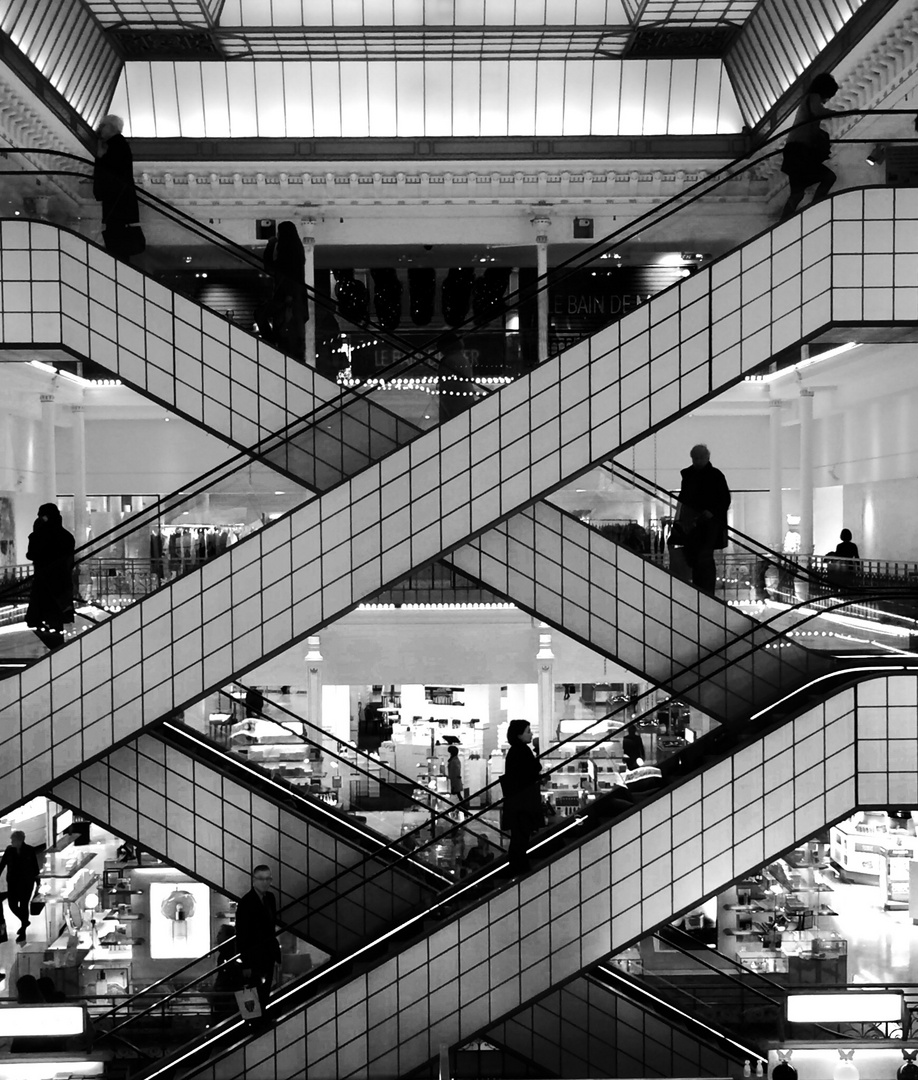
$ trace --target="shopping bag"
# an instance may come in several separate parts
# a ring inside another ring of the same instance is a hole
[[[43,912],[45,905],[45,901],[41,900],[32,900],[30,903],[30,916],[38,916]]]
[[[258,996],[257,991],[255,987],[245,987],[235,992],[235,996],[240,1015],[244,1020],[250,1020],[259,1018],[262,1014],[261,1005]]]

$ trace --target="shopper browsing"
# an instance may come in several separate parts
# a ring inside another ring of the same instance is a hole
[[[36,849],[25,843],[24,833],[20,830],[14,830],[10,837],[10,845],[6,848],[0,861],[0,874],[5,868],[7,876],[7,901],[11,911],[20,921],[21,927],[16,939],[19,944],[26,940],[26,930],[30,923],[30,905],[33,895],[37,894],[40,882],[40,866]]]

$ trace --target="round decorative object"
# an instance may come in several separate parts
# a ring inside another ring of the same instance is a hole
[[[918,1080],[918,1065],[915,1061],[915,1052],[910,1053],[903,1051],[904,1063],[898,1068],[896,1076],[898,1080]]]
[[[859,1080],[859,1072],[857,1066],[853,1063],[854,1051],[838,1051],[840,1061],[836,1065],[833,1074],[833,1080]]]
[[[796,1069],[785,1057],[781,1057],[781,1059],[771,1072],[772,1080],[797,1080],[798,1073]],[[779,1056],[783,1053],[779,1051]]]
[[[193,917],[195,909],[195,899],[187,890],[176,889],[161,903],[161,913],[167,919],[173,921],[183,921]]]

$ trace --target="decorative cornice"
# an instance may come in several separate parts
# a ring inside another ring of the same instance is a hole
[[[833,104],[844,109],[869,109],[896,107],[888,101],[906,83],[918,74],[918,10],[913,9],[906,18],[896,25],[844,79],[841,89]],[[854,117],[837,122],[837,133],[848,133],[860,120]]]
[[[164,164],[159,170],[146,167],[138,177],[144,188],[180,205],[252,205],[261,207],[284,206],[383,205],[409,202],[430,205],[509,205],[528,204],[543,198],[554,204],[608,204],[625,200],[655,201],[669,198],[709,175],[712,170],[700,168],[663,170],[642,168],[549,170],[545,169],[468,171],[457,170],[409,172],[318,171],[292,173],[282,169],[271,170],[196,173],[181,171],[178,163]],[[743,200],[766,191],[756,180],[740,178],[726,186],[720,198]]]

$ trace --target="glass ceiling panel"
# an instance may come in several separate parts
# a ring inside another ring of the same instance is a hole
[[[741,129],[742,118],[723,64],[718,60],[600,60],[338,62],[255,61],[249,64],[129,61],[116,90],[111,109],[126,119],[126,134],[137,137],[225,138],[230,137],[432,137],[502,135],[634,135],[735,133]]]
[[[421,26],[439,27],[466,26],[536,26],[628,25],[631,21],[625,0],[226,0],[219,19],[222,27],[398,27]],[[119,3],[125,0],[92,0],[93,3]],[[731,0],[719,0],[722,6]],[[685,0],[670,0],[677,4]]]
[[[617,41],[602,27],[588,30],[563,27],[525,30],[484,30],[478,27],[474,29],[455,28],[445,31],[418,29],[411,33],[394,29],[352,30],[323,28],[307,31],[278,29],[229,31],[221,28],[217,39],[228,59],[332,59],[336,60],[456,58],[555,59],[593,59],[601,48],[613,52]],[[617,43],[622,48],[627,42],[627,36],[621,36]]]
[[[11,42],[89,124],[94,125],[104,113],[121,71],[121,60],[99,26],[79,0],[0,0],[0,30],[8,36]]]
[[[197,27],[213,25],[216,21],[220,7],[220,0],[82,0],[105,27],[145,28],[152,27],[163,29],[192,26]]]
[[[867,0],[795,0],[791,9],[784,0],[762,0],[729,49],[726,62],[746,122],[751,126],[756,125],[815,60],[819,54]]]

